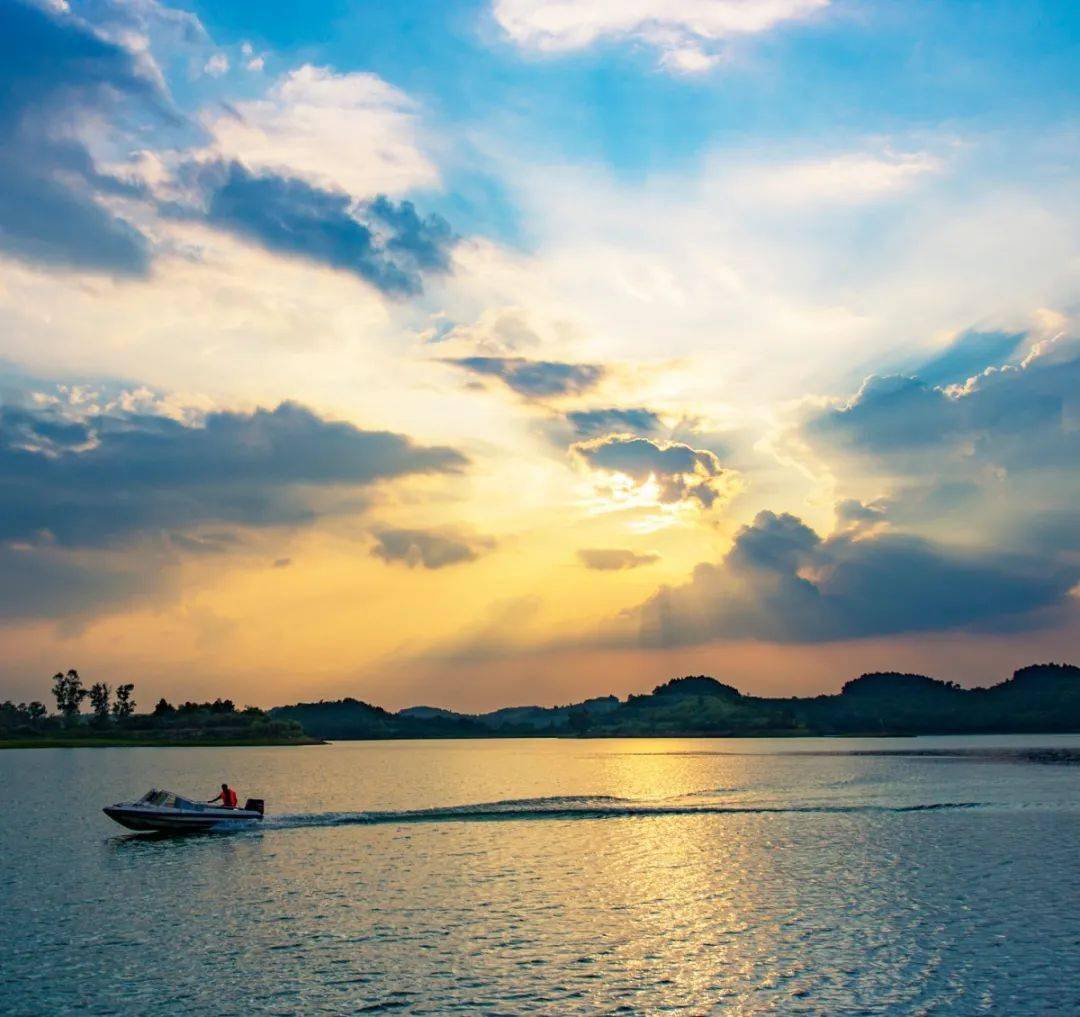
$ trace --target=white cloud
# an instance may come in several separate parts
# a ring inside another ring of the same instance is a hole
[[[689,74],[701,73],[708,70],[718,62],[719,58],[717,54],[708,52],[700,46],[692,43],[686,43],[666,48],[663,52],[661,64],[673,72]]]
[[[734,191],[744,197],[757,198],[779,206],[789,206],[806,202],[848,204],[882,198],[905,191],[924,178],[942,172],[946,162],[934,154],[920,151],[875,153],[854,151],[819,158],[772,164],[757,164],[732,172],[728,182]]]
[[[561,52],[585,48],[604,38],[630,38],[659,50],[662,65],[675,72],[692,73],[708,70],[719,58],[717,47],[722,39],[764,31],[784,21],[805,17],[827,6],[830,0],[494,0],[493,15],[501,27],[520,46],[545,52]]]
[[[204,67],[204,72],[213,77],[220,77],[228,72],[230,66],[228,58],[223,52],[216,52],[207,61]]]
[[[218,154],[240,160],[250,167],[302,177],[317,185],[341,189],[362,198],[376,193],[401,194],[413,188],[438,184],[438,171],[420,146],[416,106],[406,95],[373,73],[337,74],[328,69],[305,65],[279,79],[262,99],[243,102],[204,119]]]
[[[455,250],[456,273],[431,294],[451,325],[435,333],[443,340],[502,338],[489,309],[515,308],[515,317],[528,323],[541,342],[523,349],[529,358],[619,365],[619,378],[606,397],[674,415],[703,409],[726,420],[742,416],[771,434],[769,416],[808,392],[849,391],[865,374],[904,362],[965,327],[1025,329],[1032,307],[1067,308],[1075,302],[1075,195],[1054,180],[1037,191],[977,175],[998,154],[994,144],[977,139],[901,137],[893,139],[853,139],[831,153],[818,144],[786,151],[787,159],[753,150],[716,153],[692,171],[627,183],[599,170],[527,162],[518,153],[489,149],[490,162],[513,187],[511,195],[535,241],[526,253],[471,238]],[[829,490],[818,515],[789,502],[815,525],[826,526],[834,497]],[[792,470],[801,491],[816,485],[815,477]],[[487,346],[481,352],[507,356],[507,349]]]
[[[253,72],[258,72],[263,70],[265,65],[265,55],[256,53],[252,44],[248,41],[244,41],[240,48],[246,69]]]

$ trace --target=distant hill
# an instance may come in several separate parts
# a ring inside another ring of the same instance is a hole
[[[563,733],[572,730],[571,714],[579,713],[592,718],[617,710],[621,704],[616,696],[608,696],[570,705],[549,708],[537,706],[510,707],[483,714],[469,715],[431,706],[410,707],[394,713],[352,698],[276,707],[269,712],[276,719],[295,721],[315,737],[327,739],[358,739],[507,736]]]
[[[688,676],[680,678],[673,679],[653,689],[652,697],[714,696],[730,699],[738,699],[743,695],[734,687],[720,682],[710,676]],[[631,697],[631,699],[648,697]]]
[[[519,732],[565,731],[569,729],[572,714],[581,714],[590,718],[596,718],[612,713],[620,707],[620,701],[614,696],[586,700],[580,703],[549,708],[535,706],[503,708],[486,714],[476,715],[475,719],[486,727],[504,733]]]
[[[844,684],[840,693],[813,697],[771,698],[744,695],[732,686],[702,675],[672,679],[643,695],[632,695],[623,701],[612,695],[558,707],[521,706],[472,715],[429,706],[412,707],[396,713],[353,699],[279,707],[269,712],[276,719],[297,721],[312,737],[331,739],[490,737],[553,735],[628,736],[896,735],[973,733],[1080,732],[1080,667],[1051,663],[1021,668],[1008,680],[988,688],[962,689],[958,685],[923,675],[888,672],[865,674]]]
[[[396,714],[353,698],[346,698],[341,700],[303,703],[273,708],[269,713],[276,719],[295,721],[312,737],[336,740],[365,739],[455,737],[476,737],[485,734],[485,729],[467,719],[451,712],[422,707]]]
[[[404,718],[411,718],[423,720],[440,719],[451,719],[460,716],[452,711],[441,708],[425,706],[417,706],[404,709],[398,712],[397,716]]]

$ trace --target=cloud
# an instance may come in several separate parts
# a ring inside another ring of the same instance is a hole
[[[842,500],[853,498],[879,512],[882,520],[935,539],[969,544],[977,540],[1018,551],[1061,558],[1080,541],[1080,473],[1080,343],[1062,336],[1036,344],[1021,362],[1000,367],[982,365],[987,356],[1012,358],[1025,341],[1012,332],[981,336],[971,332],[929,363],[929,373],[938,378],[967,378],[960,384],[931,384],[915,376],[870,377],[850,399],[814,408],[801,424],[794,447],[804,447]]]
[[[228,57],[222,52],[213,53],[207,61],[203,69],[205,73],[212,77],[221,77],[229,71],[230,65]]]
[[[192,47],[207,47],[211,44],[208,35],[198,16],[188,11],[169,6],[161,0],[80,0],[75,6],[82,17],[88,21],[93,21],[94,30],[104,38],[127,47],[148,75],[158,81],[163,80],[161,71],[150,52],[160,45],[174,51],[184,49],[188,56]],[[45,5],[59,11],[72,9],[66,0],[46,1]]]
[[[95,412],[80,418],[63,408],[0,406],[0,540],[90,548],[123,541],[139,534],[190,530],[208,523],[258,527],[309,523],[338,506],[327,498],[337,489],[363,487],[380,481],[412,474],[458,472],[467,460],[451,448],[418,446],[401,434],[362,430],[349,423],[327,420],[296,403],[283,403],[275,409],[249,412],[217,411],[192,424],[156,413]]]
[[[949,459],[1019,471],[1076,465],[1080,449],[1080,342],[1060,338],[1038,345],[1020,365],[991,368],[968,379],[964,386],[943,388],[911,376],[870,377],[852,399],[812,415],[803,426],[803,435],[812,443],[876,459],[904,460],[925,476],[926,454],[932,452],[942,461]],[[930,362],[936,372],[951,371],[949,358]],[[967,357],[969,350],[962,345],[954,364]]]
[[[916,368],[913,372],[923,382],[935,386],[959,384],[991,367],[1001,366],[1014,356],[1027,338],[1027,334],[1023,332],[983,332],[975,330],[964,331],[941,352]]]
[[[411,568],[419,566],[432,570],[475,560],[496,545],[490,538],[462,534],[451,531],[437,531],[417,529],[382,529],[375,532],[377,543],[370,553],[389,564],[400,562]]]
[[[658,414],[646,408],[602,408],[568,412],[565,416],[577,438],[590,438],[617,433],[653,434],[661,429],[662,422]]]
[[[662,65],[673,71],[691,73],[707,70],[720,58],[719,45],[722,40],[765,31],[784,21],[805,17],[827,6],[828,0],[640,0],[577,0],[571,4],[561,0],[494,0],[493,16],[510,38],[522,47],[549,53],[579,50],[606,38],[627,39],[653,47],[659,52]]]
[[[267,174],[257,175],[238,163],[189,166],[187,171],[204,195],[205,209],[202,213],[207,223],[259,244],[275,252],[300,257],[355,274],[388,295],[408,295],[420,292],[424,272],[446,272],[449,267],[449,250],[456,239],[446,221],[436,215],[421,217],[411,202],[405,201],[396,204],[384,196],[356,204],[346,193],[319,189],[304,181]]]
[[[441,315],[435,317],[432,326],[420,333],[421,341],[432,344],[443,344],[472,353],[494,356],[503,356],[541,345],[542,338],[526,312],[517,306],[486,308],[475,323],[461,324],[447,320]]]
[[[577,553],[579,559],[587,569],[602,571],[618,571],[631,569],[652,564],[660,560],[660,555],[653,553],[641,554],[628,549],[580,549]]]
[[[327,68],[305,65],[278,79],[263,98],[234,103],[219,112],[203,116],[204,125],[212,137],[214,157],[238,161],[258,171],[278,176],[303,178],[317,188],[345,192],[359,198],[378,193],[400,195],[411,190],[438,185],[438,171],[421,149],[416,106],[406,95],[372,73],[337,74]]]
[[[717,639],[751,639],[785,643],[807,643],[991,625],[1038,626],[1037,611],[1063,603],[1079,572],[1044,561],[988,552],[953,551],[916,537],[886,532],[862,536],[844,530],[824,540],[795,516],[764,511],[738,533],[730,551],[720,564],[699,563],[687,585],[662,589],[626,619],[634,625],[640,642],[647,646],[691,645]]]
[[[734,197],[767,203],[788,214],[795,209],[804,214],[811,205],[836,206],[869,202],[903,193],[925,178],[941,172],[945,164],[941,158],[928,152],[856,151],[835,153],[828,156],[773,163],[768,162],[734,168],[724,180]]]
[[[868,378],[849,402],[811,419],[803,430],[811,440],[825,439],[847,448],[873,453],[912,449],[953,440],[959,420],[955,398],[915,377],[895,375]]]
[[[639,487],[654,481],[658,487],[657,499],[662,503],[696,501],[706,508],[711,507],[722,493],[721,486],[727,475],[716,455],[710,451],[694,449],[683,443],[655,442],[646,438],[623,435],[610,435],[576,443],[570,447],[572,456],[592,470],[625,476]]]
[[[865,504],[854,498],[849,498],[838,502],[835,507],[836,520],[842,527],[855,528],[871,527],[885,521],[887,515],[881,506],[872,504]]]
[[[11,0],[0,7],[0,132],[5,142],[0,147],[0,248],[30,262],[121,275],[145,275],[151,257],[147,238],[133,225],[110,210],[103,200],[111,196],[137,194],[135,184],[99,170],[80,132],[97,119],[109,123],[124,107],[135,107],[143,116],[162,121],[171,117],[168,100],[147,59],[94,32],[84,21],[66,11],[54,12],[20,0]]]
[[[147,575],[143,571],[95,561],[92,565],[72,558],[70,554],[48,548],[11,547],[0,544],[0,619],[15,620],[45,617],[58,618],[97,612],[146,595],[149,585]]]
[[[207,222],[279,253],[295,255],[355,273],[390,295],[418,293],[423,272],[446,272],[454,236],[440,216],[421,216],[409,201],[394,202],[384,195],[438,181],[416,147],[414,115],[406,97],[374,75],[340,75],[306,65],[277,82],[264,99],[244,102],[206,120],[209,148],[159,158],[142,144],[137,158],[124,148],[130,131],[147,132],[149,125],[179,125],[160,70],[150,54],[152,40],[166,34],[169,48],[188,47],[210,77],[221,77],[230,67],[224,52],[210,50],[198,19],[147,0],[137,4],[91,3],[79,9],[95,17],[93,24],[63,8],[52,10],[18,0],[0,7],[0,130],[0,249],[37,263],[124,275],[146,276],[153,254],[148,234],[114,210],[126,199],[132,216],[154,208],[174,218],[203,214]],[[109,153],[120,170],[102,169],[90,149]]]
[[[495,378],[520,395],[530,398],[556,397],[581,394],[597,386],[606,374],[606,368],[596,364],[530,360],[522,357],[497,357],[473,356],[447,359],[444,362],[476,375]]]

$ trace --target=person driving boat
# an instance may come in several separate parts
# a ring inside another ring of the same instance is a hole
[[[238,797],[235,791],[231,789],[227,783],[223,783],[219,795],[209,801],[210,804],[220,801],[225,808],[236,808],[238,803]]]

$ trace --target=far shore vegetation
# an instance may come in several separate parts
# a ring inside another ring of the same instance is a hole
[[[150,712],[136,713],[133,682],[112,686],[100,681],[86,687],[77,671],[73,669],[53,675],[51,693],[57,708],[52,714],[42,701],[0,703],[0,748],[166,746],[293,745],[319,742],[305,733],[298,723],[286,718],[275,718],[257,707],[236,708],[232,700],[219,698],[211,702],[184,702],[176,707],[162,697]],[[83,704],[89,704],[89,713],[83,713]]]
[[[327,739],[526,737],[724,737],[893,736],[994,733],[1080,732],[1080,667],[1050,663],[1021,668],[1009,679],[987,688],[963,689],[955,683],[915,674],[887,673],[866,674],[843,685],[839,693],[807,697],[771,698],[748,695],[704,674],[673,679],[644,694],[622,700],[610,695],[556,707],[525,706],[509,707],[482,714],[464,714],[436,707],[418,706],[393,713],[355,699],[299,704],[271,709],[271,716],[298,721],[309,734]]]
[[[1080,667],[1050,663],[1023,667],[1006,680],[986,688],[963,689],[955,683],[916,674],[868,673],[844,684],[839,693],[809,697],[770,698],[745,695],[736,688],[704,675],[675,678],[642,695],[599,697],[563,706],[520,706],[467,715],[438,707],[418,706],[394,712],[354,699],[301,703],[264,710],[254,707],[239,709],[228,699],[174,705],[161,698],[149,713],[136,713],[131,683],[112,688],[100,682],[85,688],[76,671],[55,674],[52,689],[57,711],[51,714],[42,702],[0,704],[0,747],[168,745],[197,746],[309,744],[330,740],[526,737],[721,737],[887,736],[1080,732]],[[90,704],[89,714],[80,712],[84,701]]]

